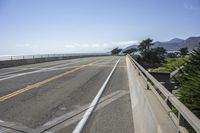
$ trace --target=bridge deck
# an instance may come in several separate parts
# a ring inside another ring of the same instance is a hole
[[[5,132],[10,132],[22,130],[26,132],[41,132],[45,130],[55,132],[72,132],[80,119],[81,119],[87,108],[105,81],[119,57],[93,57],[89,58],[85,58],[59,61],[13,67],[5,69],[0,69],[0,118],[1,120],[0,125],[3,126],[0,131]],[[134,132],[133,120],[128,83],[126,66],[125,57],[122,57],[108,84],[95,110],[84,131],[85,132],[119,132],[117,133],[126,132]],[[11,130],[12,128],[16,130]]]

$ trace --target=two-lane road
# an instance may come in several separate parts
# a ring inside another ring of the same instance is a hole
[[[53,132],[72,132],[73,130],[81,119],[88,107],[96,95],[110,73],[119,58],[120,60],[118,65],[107,85],[103,94],[95,110],[84,129],[84,132],[120,132],[133,132],[133,123],[127,76],[125,57],[110,56],[106,57],[95,57],[75,59],[49,62],[22,66],[2,69],[0,69],[0,125],[11,126],[5,122],[13,122],[18,125],[22,125],[31,129],[35,132],[42,132],[46,131]],[[0,127],[0,132],[14,132],[14,130],[3,128]],[[17,129],[24,130],[21,128],[16,126]]]

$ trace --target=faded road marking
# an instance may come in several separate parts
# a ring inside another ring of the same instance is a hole
[[[40,86],[45,84],[49,82],[57,79],[67,75],[74,72],[79,70],[83,68],[99,61],[98,59],[98,61],[94,61],[90,63],[85,65],[81,65],[80,67],[73,69],[69,71],[67,71],[61,74],[57,75],[45,80],[39,82],[32,85],[27,86],[27,87],[20,89],[11,93],[0,97],[0,102],[4,101],[15,96],[25,92],[33,89],[36,88],[40,87]]]
[[[66,64],[57,65],[52,67],[44,68],[30,68],[33,69],[39,69],[39,70],[28,72],[27,72],[16,74],[5,75],[5,78],[1,78],[0,81],[1,81],[13,78],[26,75],[31,74],[42,72],[52,71],[51,70],[51,69],[62,66],[66,66],[71,64],[75,64],[80,62],[84,62],[82,61],[75,61],[77,62],[66,63],[68,64],[64,63]],[[27,68],[27,69],[22,68],[25,69],[22,71],[29,70],[31,70]]]
[[[60,130],[61,129],[71,125],[72,124],[73,124],[80,120],[84,114],[85,110],[87,110],[90,104],[86,104],[86,105],[81,106],[77,108],[77,109],[67,113],[50,121],[46,123],[41,127],[36,130],[41,131],[46,131],[55,132]],[[130,91],[118,90],[116,91],[111,93],[101,98],[99,102],[98,103],[97,107],[94,112],[102,108],[103,108],[108,105],[122,97],[130,93],[128,92]]]

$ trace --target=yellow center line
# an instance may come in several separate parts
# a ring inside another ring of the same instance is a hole
[[[36,83],[28,86],[24,88],[18,90],[6,95],[0,97],[0,102],[4,101],[15,96],[25,92],[33,89],[36,88],[40,87],[40,86],[45,84],[49,82],[57,79],[67,75],[74,72],[79,70],[85,67],[95,63],[100,61],[98,60],[96,61],[94,61],[88,64],[82,65],[80,67],[73,69],[69,71],[67,71],[58,75],[52,77],[42,81]]]

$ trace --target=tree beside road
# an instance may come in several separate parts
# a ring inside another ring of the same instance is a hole
[[[178,95],[181,101],[182,102],[198,117],[200,118],[200,48],[197,48],[199,49],[193,51],[188,60],[184,66],[182,70],[181,68],[180,74],[175,78],[175,82],[178,90]]]
[[[161,63],[165,61],[164,58],[165,53],[166,55],[166,50],[162,47],[160,47],[152,48],[153,44],[154,46],[153,39],[148,38],[144,40],[139,44],[138,48],[141,54],[141,56],[136,59],[143,67],[148,68],[152,68],[157,67],[161,65]]]
[[[115,55],[119,54],[122,50],[123,49],[117,48],[113,48],[115,49],[111,50],[111,54],[114,55]]]
[[[131,48],[129,49],[124,51],[123,53],[128,54],[130,54],[138,51],[138,49],[136,48]]]
[[[181,55],[184,56],[188,54],[188,48],[186,47],[182,48],[179,49],[181,50],[179,50]]]

